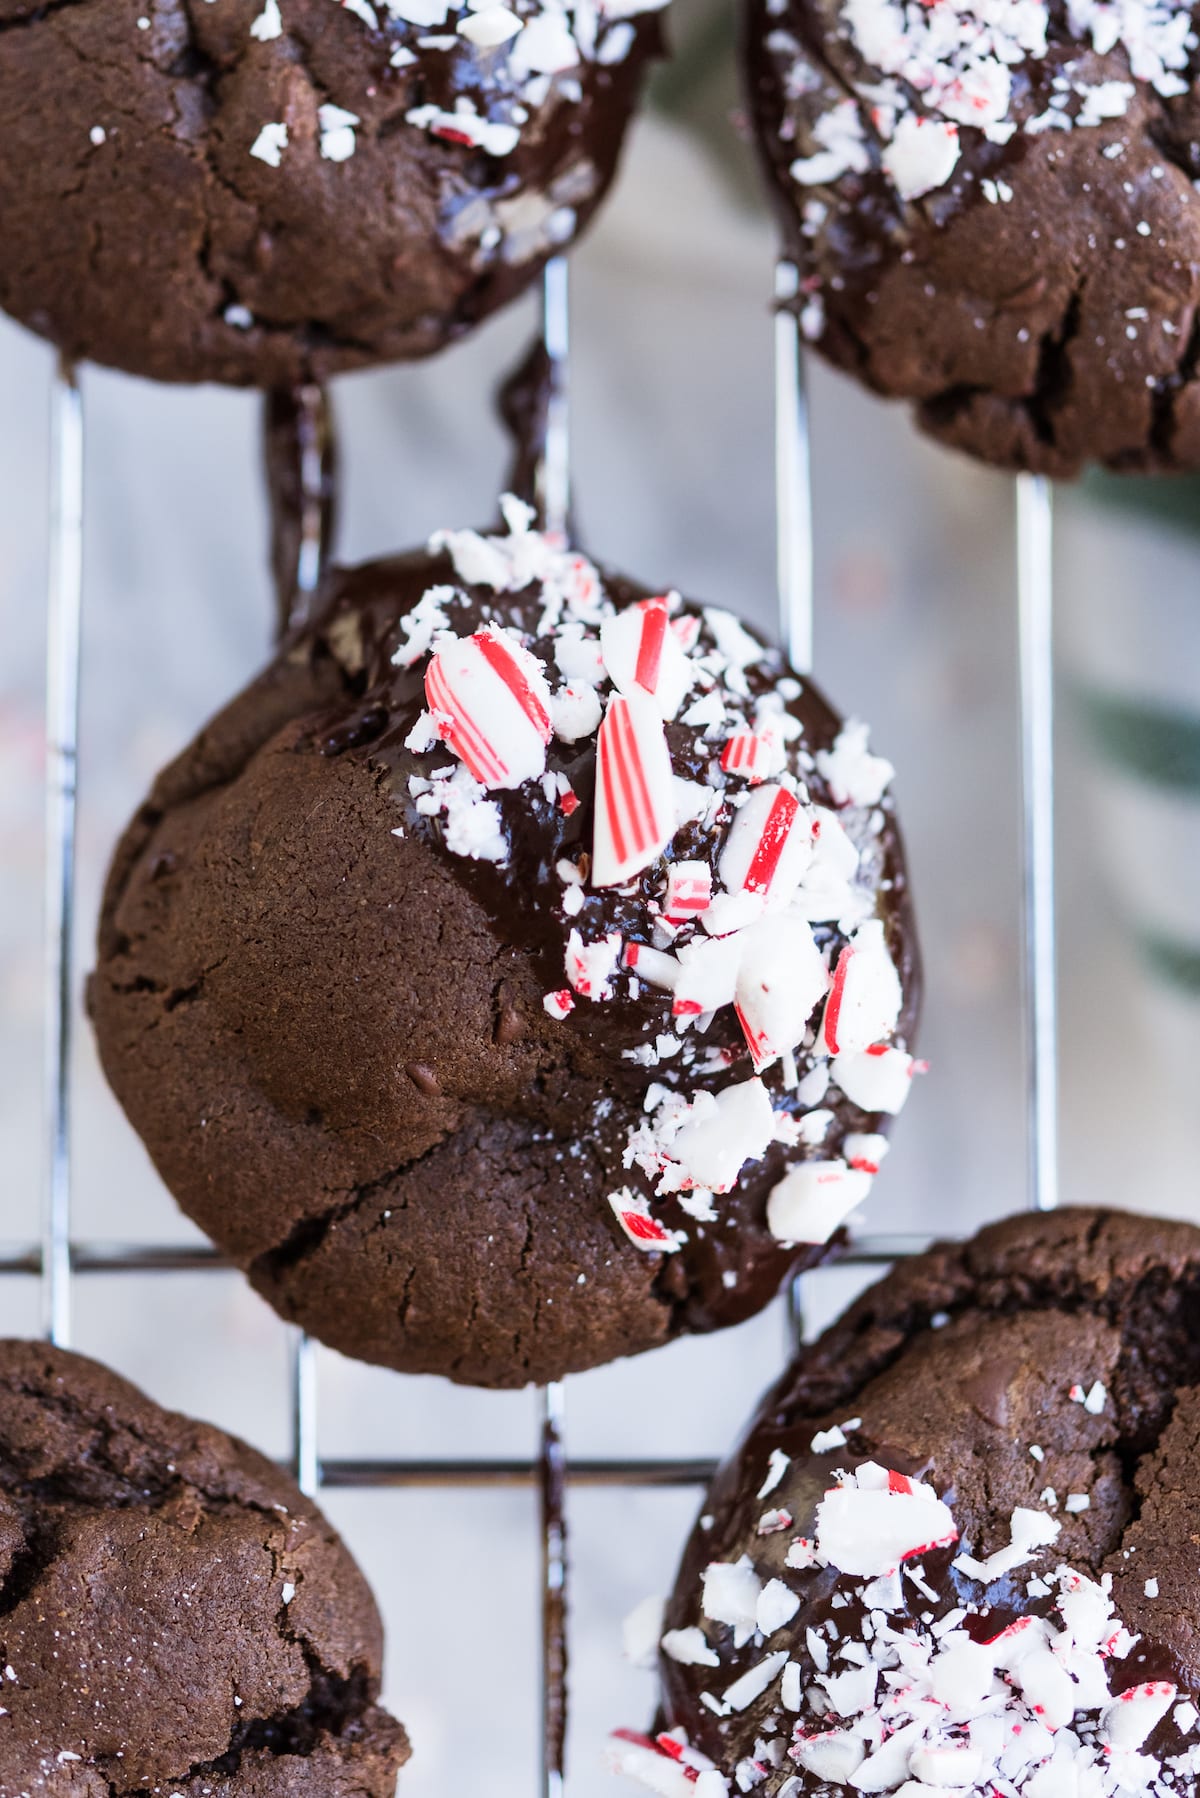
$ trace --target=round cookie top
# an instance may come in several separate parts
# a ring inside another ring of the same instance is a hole
[[[857,1792],[990,1794],[990,1798],[1168,1798],[1200,1792],[1200,1577],[1191,1536],[1200,1466],[1200,1230],[1116,1213],[1070,1211],[1003,1222],[962,1246],[936,1249],[891,1273],[799,1357],[764,1401],[742,1445],[717,1476],[683,1560],[661,1640],[664,1731],[655,1739],[623,1733],[614,1744],[617,1764],[666,1798],[754,1791],[789,1798]]]
[[[659,49],[658,0],[154,0],[94,0],[70,11],[0,0],[0,213],[6,222],[0,305],[68,352],[159,379],[288,385],[383,360],[417,357],[437,350],[523,290],[549,256],[576,237],[609,184],[646,60]]]
[[[913,399],[924,429],[995,464],[1068,476],[1092,460],[1118,468],[1182,468],[1200,462],[1200,408],[1191,338],[1200,255],[1199,116],[1192,88],[1199,44],[1191,6],[1178,0],[1083,1],[1060,7],[1033,0],[746,0],[743,50],[758,142],[801,289],[796,303],[804,333],[820,350],[881,394]]]
[[[0,1341],[0,1604],[3,1610],[3,1713],[0,1730],[0,1791],[63,1798],[120,1798],[153,1790],[188,1798],[327,1798],[333,1793],[389,1798],[409,1748],[403,1730],[377,1703],[382,1647],[380,1623],[367,1585],[335,1532],[292,1482],[255,1451],[217,1430],[160,1409],[129,1384],[90,1360],[36,1343]]]
[[[323,616],[287,640],[275,665],[166,772],[119,853],[109,885],[92,1004],[108,1075],[181,1204],[240,1260],[272,1303],[348,1353],[492,1385],[547,1377],[747,1317],[771,1298],[792,1265],[814,1259],[867,1192],[911,1083],[919,975],[907,880],[889,790],[892,767],[731,614],[633,586],[532,527],[529,509],[509,498],[505,532],[442,532],[426,552],[336,575]]]

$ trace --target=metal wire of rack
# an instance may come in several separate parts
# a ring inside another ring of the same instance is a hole
[[[73,934],[83,550],[84,407],[74,368],[61,364],[53,385],[46,681],[44,1067],[45,1145],[41,1239],[0,1245],[0,1272],[39,1279],[44,1333],[56,1345],[70,1344],[73,1279],[94,1273],[215,1271],[229,1265],[215,1249],[75,1240],[71,1217],[71,1052],[76,993]],[[533,1458],[462,1460],[446,1458],[338,1459],[321,1456],[316,1345],[296,1331],[291,1355],[292,1465],[300,1486],[311,1495],[336,1489],[525,1487],[537,1491],[542,1625],[540,1798],[564,1798],[567,1703],[567,1597],[566,1505],[569,1488],[660,1488],[706,1483],[714,1464],[705,1459],[571,1459],[566,1449],[566,1385],[551,1385],[539,1393],[540,1446]],[[1057,1028],[1054,887],[1053,605],[1051,492],[1044,478],[1022,475],[1016,481],[1016,509],[1023,862],[1024,1005],[1027,1077],[1028,1203],[1043,1211],[1057,1204]],[[798,291],[798,270],[782,261],[776,270],[775,399],[777,554],[780,635],[796,668],[805,673],[812,664],[814,576],[808,420],[800,329],[786,304]],[[569,306],[566,262],[558,257],[546,267],[542,333],[552,383],[537,493],[548,530],[567,531],[570,509],[568,392]],[[326,535],[320,431],[327,401],[320,388],[299,395],[301,507],[296,576],[297,598],[310,596],[319,582]],[[879,1268],[927,1247],[927,1237],[859,1233],[837,1265]],[[802,1283],[821,1276],[819,1269],[794,1282],[788,1316],[793,1334],[802,1332]]]

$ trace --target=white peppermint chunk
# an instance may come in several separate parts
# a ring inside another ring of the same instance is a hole
[[[320,154],[324,159],[339,163],[348,160],[355,152],[356,144],[355,129],[361,122],[358,116],[343,108],[327,103],[318,107],[318,122],[320,133]]]
[[[767,1582],[760,1594],[756,1609],[756,1625],[763,1635],[768,1637],[791,1620],[799,1609],[800,1599],[784,1582],[776,1578]]]
[[[707,1566],[703,1574],[702,1601],[703,1614],[712,1621],[728,1624],[747,1641],[756,1629],[757,1604],[761,1589],[761,1583],[748,1556],[742,1556],[737,1563],[712,1562]]]
[[[896,772],[892,763],[869,752],[869,726],[854,719],[844,722],[831,750],[818,750],[815,760],[819,771],[828,785],[835,804],[841,806],[872,807],[880,802]]]
[[[836,961],[818,1040],[818,1050],[836,1057],[845,1052],[864,1052],[894,1034],[904,999],[900,979],[887,946],[884,927],[880,919],[871,919],[858,926]]]
[[[944,185],[956,166],[960,153],[958,129],[954,124],[925,118],[909,112],[900,119],[894,138],[881,155],[883,166],[903,200],[915,200]]]
[[[755,1078],[725,1089],[717,1094],[698,1093],[689,1118],[671,1144],[671,1157],[680,1164],[693,1183],[714,1192],[730,1191],[746,1162],[761,1159],[773,1137],[775,1121],[769,1094],[760,1079]]]
[[[263,125],[250,150],[250,154],[273,168],[277,168],[281,165],[282,153],[288,142],[288,128],[284,122],[271,122]]]
[[[832,1078],[851,1102],[869,1112],[898,1113],[903,1107],[911,1090],[915,1059],[902,1050],[878,1043],[867,1049],[839,1054],[831,1063]]]
[[[761,1072],[803,1040],[809,1019],[828,989],[829,974],[808,922],[786,915],[768,918],[740,934],[741,949],[736,978],[736,1007],[756,1071]]]
[[[817,1552],[820,1560],[846,1574],[872,1577],[890,1572],[902,1562],[958,1539],[952,1513],[929,1486],[868,1463],[823,1498],[817,1510]],[[885,1477],[880,1485],[874,1482],[879,1473]]]
[[[522,29],[523,21],[505,5],[490,5],[482,11],[468,13],[456,26],[457,33],[480,48],[494,48],[516,36]]]
[[[850,1213],[867,1198],[873,1178],[866,1170],[850,1169],[843,1160],[803,1161],[793,1168],[776,1184],[768,1198],[767,1215],[768,1226],[773,1236],[785,1243],[818,1244],[828,1241]]]
[[[788,1651],[784,1649],[769,1655],[731,1684],[722,1695],[725,1703],[735,1710],[743,1710],[760,1697],[779,1674],[788,1658]]]
[[[670,1658],[683,1665],[701,1665],[715,1667],[720,1666],[720,1657],[709,1644],[702,1630],[694,1625],[684,1628],[666,1632],[662,1638],[661,1645],[663,1650]]]

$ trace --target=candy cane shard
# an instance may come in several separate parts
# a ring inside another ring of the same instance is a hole
[[[675,798],[671,763],[663,721],[654,701],[644,694],[618,695],[611,696],[598,735],[594,831],[591,880],[595,888],[619,885],[649,867],[662,853],[676,830]]]
[[[782,906],[792,898],[813,856],[811,815],[790,790],[775,782],[756,788],[735,815],[719,860],[720,877],[730,893],[745,892],[761,896],[767,906]]]
[[[768,918],[740,934],[741,951],[735,993],[735,1006],[757,1074],[803,1040],[808,1020],[828,989],[829,974],[807,921],[790,916]]]
[[[668,601],[658,596],[627,607],[602,622],[600,630],[601,650],[607,672],[617,690],[627,697],[641,694],[652,699],[663,720],[674,718],[693,680],[693,669],[678,635],[672,630]]]
[[[878,1042],[863,1051],[844,1051],[833,1059],[830,1071],[833,1079],[848,1099],[864,1111],[896,1114],[902,1109],[911,1090],[913,1076],[924,1067],[903,1050]]]
[[[439,736],[485,789],[515,788],[543,773],[551,734],[551,694],[540,664],[509,632],[488,624],[466,639],[451,637],[440,642],[427,667],[424,682],[427,702]]]
[[[679,973],[674,989],[673,1015],[678,1016],[696,1016],[715,1011],[733,1002],[742,952],[742,937],[738,935],[724,938],[694,938],[678,950]]]
[[[720,767],[731,776],[744,779],[752,786],[763,781],[769,773],[778,771],[780,759],[777,745],[766,735],[756,731],[744,729],[736,732],[727,739],[720,756]]]
[[[708,908],[712,897],[712,871],[706,862],[692,860],[673,863],[668,872],[666,893],[663,906],[663,914],[669,923],[678,924],[692,921]]]
[[[693,1185],[717,1193],[731,1190],[746,1162],[761,1159],[773,1137],[775,1122],[771,1099],[762,1081],[756,1078],[727,1088],[716,1094],[701,1091],[693,1102],[692,1114],[671,1143],[670,1153]]]
[[[1167,1680],[1145,1682],[1127,1689],[1103,1711],[1100,1720],[1100,1737],[1107,1747],[1117,1751],[1135,1751],[1140,1749],[1177,1697],[1177,1688]]]
[[[959,1535],[950,1509],[928,1485],[868,1461],[843,1479],[842,1483],[824,1496],[816,1511],[816,1544],[818,1561],[847,1575],[872,1578],[887,1574],[905,1561],[956,1542]]]
[[[776,1239],[789,1244],[818,1244],[826,1242],[854,1209],[867,1198],[873,1177],[863,1169],[850,1168],[842,1159],[826,1161],[805,1161],[792,1168],[773,1188],[767,1203],[767,1226]]]
[[[728,1798],[729,1784],[707,1758],[670,1735],[662,1733],[653,1739],[631,1730],[616,1730],[612,1734],[606,1760],[610,1771],[634,1780],[659,1798]]]
[[[861,855],[832,810],[819,806],[812,809],[813,856],[792,902],[794,909],[813,922],[846,919],[865,906],[870,909],[870,891],[856,884]]]
[[[882,920],[870,919],[859,926],[841,952],[835,965],[817,1044],[818,1053],[834,1056],[864,1051],[893,1034],[899,1018],[903,997],[899,976],[887,948]]]
[[[635,1246],[648,1252],[670,1253],[679,1249],[687,1239],[680,1233],[673,1232],[650,1214],[648,1199],[626,1187],[608,1195],[608,1202],[622,1229]]]

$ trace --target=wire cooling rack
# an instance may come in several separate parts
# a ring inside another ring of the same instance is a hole
[[[44,1332],[57,1345],[70,1343],[74,1280],[85,1275],[117,1272],[192,1273],[228,1265],[213,1249],[167,1247],[146,1242],[100,1243],[75,1239],[71,1216],[71,1042],[78,995],[72,948],[75,893],[76,794],[83,558],[83,408],[74,369],[61,366],[53,387],[46,695],[44,1068],[45,1130],[43,1221],[40,1241],[0,1246],[0,1273],[29,1275],[40,1280]],[[540,1798],[563,1798],[567,1697],[567,1604],[566,1501],[570,1487],[662,1487],[705,1483],[714,1464],[697,1459],[571,1459],[566,1445],[566,1385],[553,1384],[539,1393],[540,1447],[530,1459],[335,1459],[321,1455],[315,1344],[295,1331],[291,1362],[292,1466],[302,1488],[313,1497],[335,1488],[530,1487],[538,1493],[542,1630]],[[1057,1204],[1057,1087],[1052,656],[1051,493],[1044,479],[1023,474],[1017,478],[1017,628],[1019,637],[1022,774],[1024,998],[1028,1103],[1028,1202],[1038,1210]],[[783,307],[798,291],[797,270],[782,262],[775,273],[779,310],[775,324],[777,557],[780,633],[799,672],[811,668],[813,630],[813,553],[808,426],[802,350],[795,317]],[[568,395],[569,301],[566,263],[558,258],[547,266],[543,291],[543,338],[551,379],[545,440],[538,473],[539,498],[548,529],[566,530],[570,506]],[[319,388],[299,395],[296,591],[301,600],[319,584],[326,537],[326,479],[316,427],[326,403]],[[923,1237],[859,1234],[838,1264],[881,1268],[926,1246]],[[802,1284],[821,1277],[819,1268],[794,1283],[789,1311],[797,1336],[802,1328]]]

